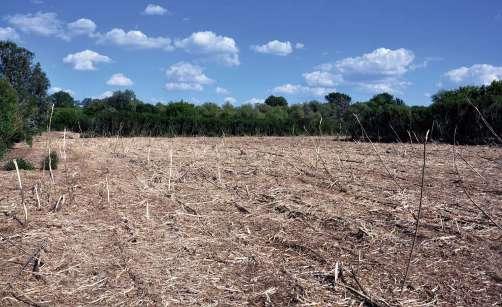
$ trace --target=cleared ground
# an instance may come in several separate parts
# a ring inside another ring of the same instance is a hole
[[[413,238],[419,201],[423,148],[420,144],[375,144],[379,157],[369,143],[338,142],[335,138],[128,138],[66,139],[66,146],[60,132],[49,137],[50,146],[60,152],[61,161],[52,182],[48,171],[20,171],[27,214],[27,224],[16,172],[0,171],[0,301],[0,305],[18,305],[22,302],[34,305],[245,305],[357,305],[362,302],[378,305],[425,305],[430,304],[476,306],[502,304],[502,231],[493,222],[502,224],[502,148],[457,146],[455,161],[451,145],[428,144],[422,216],[416,245],[404,291],[400,290]],[[38,165],[47,151],[48,137],[36,139],[32,149],[20,145],[5,158],[25,157]]]

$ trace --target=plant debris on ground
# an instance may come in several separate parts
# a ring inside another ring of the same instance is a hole
[[[1,305],[196,305],[316,306],[337,305],[411,306],[438,305],[486,306],[502,304],[502,232],[492,221],[502,224],[502,148],[486,146],[455,146],[431,143],[427,146],[422,209],[416,244],[403,292],[401,287],[413,239],[421,187],[423,144],[374,144],[337,141],[331,137],[135,138],[63,138],[60,133],[35,139],[30,154],[42,159],[47,153],[47,145],[58,154],[60,167],[53,172],[53,182],[48,171],[21,172],[27,215],[25,224],[21,195],[15,173],[0,171],[0,299]],[[18,154],[21,148],[12,150],[5,159]],[[475,206],[473,202],[487,213],[491,220]]]

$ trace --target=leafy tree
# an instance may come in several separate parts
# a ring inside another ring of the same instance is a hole
[[[349,107],[351,103],[352,99],[349,95],[341,93],[336,92],[332,92],[325,96],[326,101],[330,104],[335,105],[336,109],[335,113],[337,118],[343,118],[348,110]]]
[[[19,139],[22,132],[22,120],[19,115],[17,94],[8,81],[4,79],[0,79],[0,157],[4,154],[8,147],[15,141]]]
[[[55,108],[70,108],[75,107],[75,101],[73,97],[68,93],[64,91],[59,91],[57,92],[52,94],[49,98],[50,103],[53,104]]]
[[[23,119],[24,131],[27,136],[31,135],[37,127],[43,124],[47,107],[47,91],[50,85],[49,81],[42,69],[39,63],[33,64],[34,54],[26,49],[18,46],[15,43],[7,41],[0,41],[0,75],[8,81],[17,93],[19,108]]]
[[[281,96],[277,96],[271,95],[265,100],[265,104],[274,107],[280,106],[284,107],[288,105],[288,104],[287,100],[283,97]]]

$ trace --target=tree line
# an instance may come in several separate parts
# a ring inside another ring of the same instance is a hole
[[[430,129],[433,140],[444,142],[457,142],[467,144],[502,143],[498,137],[502,132],[502,81],[493,81],[489,86],[469,86],[447,91],[441,91],[432,97],[433,103],[429,106],[409,106],[402,100],[388,93],[381,93],[364,102],[353,102],[349,95],[336,92],[326,95],[324,101],[311,101],[290,105],[285,98],[280,96],[270,96],[262,103],[235,106],[229,103],[221,105],[210,102],[198,105],[183,101],[152,104],[141,102],[132,90],[118,91],[103,99],[88,98],[76,102],[69,93],[61,91],[48,95],[49,82],[39,63],[33,63],[33,53],[11,42],[0,42],[0,153],[13,143],[22,140],[30,140],[32,135],[46,129],[53,104],[52,129],[57,130],[67,129],[90,136],[120,135],[125,136],[187,136],[256,135],[271,136],[314,135],[338,135],[352,139],[364,140],[368,138],[383,142],[417,142]]]

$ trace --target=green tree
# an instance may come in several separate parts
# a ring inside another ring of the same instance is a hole
[[[48,78],[42,70],[39,63],[33,64],[34,54],[26,49],[18,46],[15,43],[7,41],[0,41],[0,76],[6,79],[11,85],[17,93],[18,97],[19,109],[22,113],[24,129],[26,135],[30,135],[39,126],[43,123],[47,109],[47,91],[50,85]]]
[[[332,92],[325,96],[326,101],[330,104],[334,105],[336,109],[335,111],[336,115],[336,117],[340,119],[341,118],[345,115],[349,108],[351,103],[352,99],[349,95],[341,93],[336,92]]]
[[[18,103],[18,98],[16,92],[6,79],[0,79],[0,157],[4,154],[7,148],[15,141],[19,138],[22,131],[22,120],[19,116]]]
[[[75,101],[73,97],[68,93],[64,91],[59,91],[49,96],[49,100],[52,105],[53,103],[55,108],[70,108],[75,107]]]
[[[281,96],[277,96],[271,95],[265,100],[265,104],[274,107],[279,106],[286,107],[288,104],[287,100],[283,97]]]

